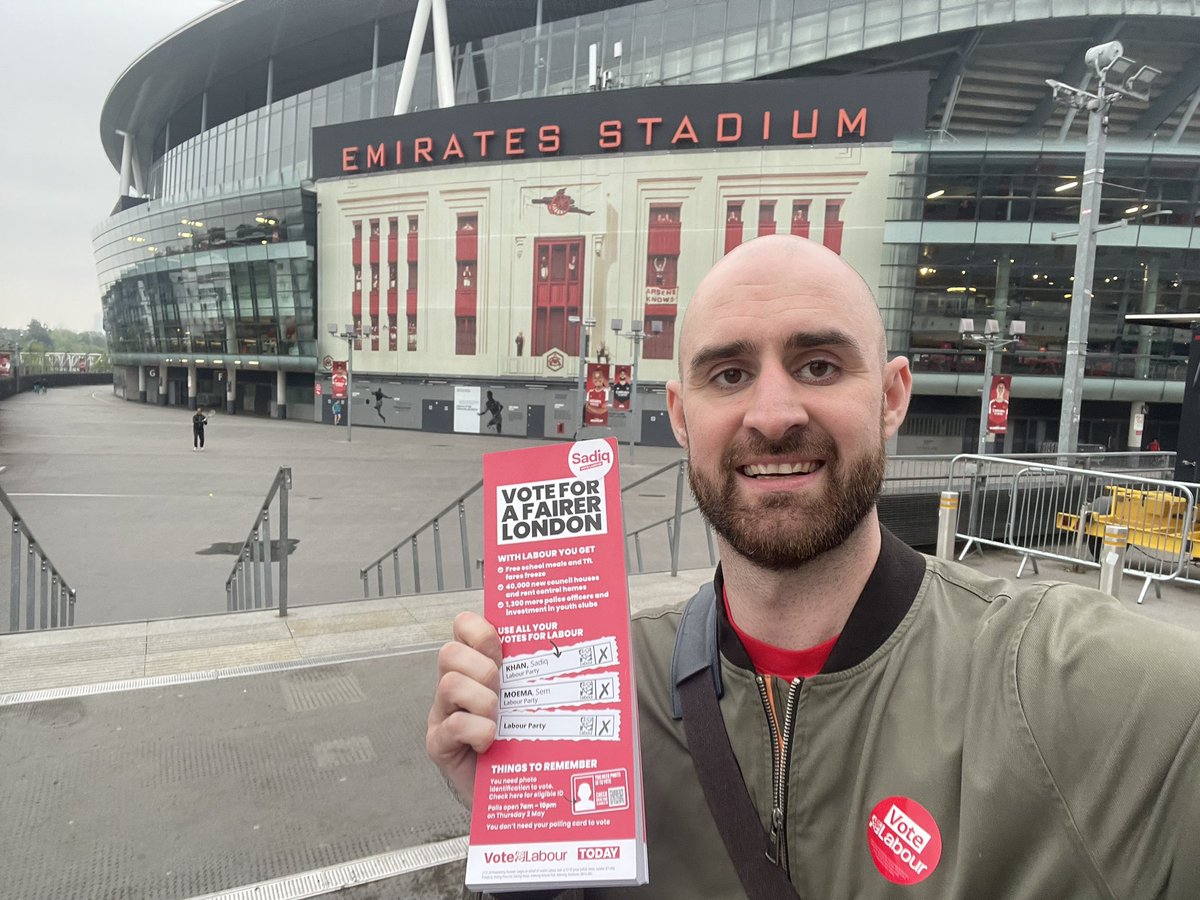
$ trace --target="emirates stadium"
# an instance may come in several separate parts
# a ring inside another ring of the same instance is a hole
[[[584,424],[606,424],[619,438],[670,445],[663,385],[675,375],[679,320],[701,276],[726,251],[761,234],[794,233],[822,243],[849,261],[874,289],[893,352],[911,359],[916,396],[893,450],[902,454],[974,451],[988,375],[1003,376],[1012,401],[997,451],[1033,452],[1058,439],[1065,395],[1079,395],[1078,442],[1111,450],[1179,447],[1192,332],[1163,323],[1200,308],[1200,5],[1192,0],[496,0],[231,0],[147,49],[112,85],[100,117],[100,137],[114,169],[114,206],[94,232],[94,250],[118,393],[131,400],[346,425],[569,438]],[[1087,316],[1073,322],[1076,258],[1089,184],[1100,192]],[[614,388],[602,422],[582,418],[592,378]],[[1082,103],[1104,78],[1122,87],[1100,116]],[[1101,131],[1105,146],[1100,174],[1084,158]],[[1093,49],[1114,46],[1102,69]]]

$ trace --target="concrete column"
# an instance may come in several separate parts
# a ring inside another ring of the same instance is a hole
[[[1132,451],[1141,451],[1146,409],[1146,404],[1140,401],[1136,401],[1130,404],[1130,415],[1127,439],[1127,448]]]
[[[159,406],[166,406],[168,401],[168,366],[164,363],[159,365],[158,402]]]
[[[195,363],[188,363],[187,399],[188,409],[193,410],[197,409],[197,372]]]
[[[445,0],[434,0],[432,8],[435,72],[439,107],[446,108],[455,106],[455,93],[449,35],[447,10]]]
[[[135,194],[140,197],[145,197],[148,193],[146,186],[146,175],[140,163],[140,158],[136,144],[133,144],[131,152],[133,185]]]
[[[433,0],[418,0],[408,46],[402,68],[398,92],[393,114],[398,116],[410,112],[413,87],[425,36],[428,30]]]
[[[138,401],[145,404],[147,397],[147,367],[140,365],[138,367]]]
[[[287,419],[286,388],[286,372],[283,370],[278,370],[276,374],[276,389],[275,418],[283,419]]]
[[[1156,312],[1158,297],[1158,285],[1160,269],[1159,257],[1151,256],[1144,270],[1141,304],[1138,312],[1145,314],[1151,314]],[[1139,326],[1139,333],[1137,343],[1136,378],[1148,378],[1150,358],[1152,347],[1153,327]]]
[[[379,54],[380,32],[379,21],[375,20],[373,30],[371,76],[371,83],[370,104],[369,109],[371,119],[376,117]]]
[[[119,194],[123,197],[128,196],[133,183],[133,135],[127,132],[119,131],[115,132],[121,136],[123,140],[119,188]]]
[[[232,416],[236,411],[237,383],[237,377],[238,369],[234,366],[230,365],[226,370],[226,412]]]

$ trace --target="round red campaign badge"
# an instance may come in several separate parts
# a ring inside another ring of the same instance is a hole
[[[868,842],[872,858],[879,872],[888,880],[896,884],[909,885],[921,882],[933,872],[939,863],[942,847],[940,832],[932,815],[919,803],[911,798],[894,796],[880,801],[872,811],[868,823]]]

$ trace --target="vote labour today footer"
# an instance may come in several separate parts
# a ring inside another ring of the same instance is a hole
[[[640,759],[616,441],[611,440],[589,440],[484,456],[485,557],[484,612],[501,637],[502,650],[497,741],[478,761],[466,875],[467,887],[494,892],[533,887],[642,884],[647,881]]]

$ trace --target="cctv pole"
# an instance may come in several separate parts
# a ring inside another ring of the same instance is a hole
[[[643,332],[632,333],[633,355],[631,397],[629,424],[629,435],[630,463],[634,462],[634,453],[638,408],[638,366],[640,354],[640,345],[643,339]]]
[[[988,423],[994,360],[994,342],[985,337],[984,344],[985,349],[983,383],[981,394],[981,410],[978,437],[978,452],[981,456],[988,452],[988,443],[989,436]]]
[[[577,379],[577,397],[579,416],[579,427],[583,428],[586,423],[586,399],[584,391],[586,360],[584,339],[585,331],[585,318],[581,313],[579,320],[578,350],[579,358],[579,369]]]
[[[353,335],[347,335],[348,358],[347,365],[347,401],[346,405],[347,423],[347,439],[348,443],[352,442],[352,424],[353,402],[354,397],[353,392],[353,348],[354,340]]]
[[[1106,69],[1100,69],[1097,93],[1087,101],[1088,127],[1080,203],[1079,229],[1071,291],[1071,302],[1064,368],[1062,409],[1057,449],[1059,453],[1073,453],[1077,451],[1094,269],[1096,250],[1096,229],[1099,221],[1108,119],[1111,100],[1106,94]]]

